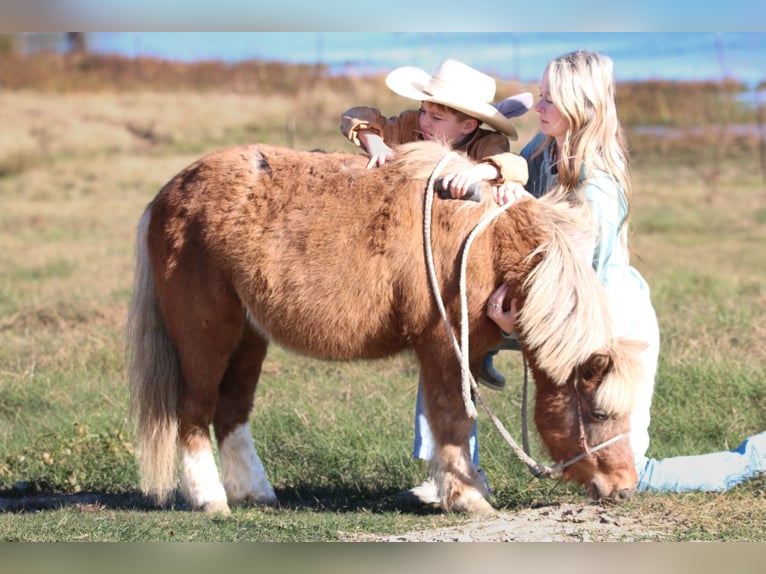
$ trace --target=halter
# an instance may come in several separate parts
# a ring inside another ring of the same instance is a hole
[[[515,453],[527,466],[534,477],[545,478],[560,474],[566,468],[625,437],[627,433],[621,433],[593,447],[588,445],[580,401],[580,396],[576,388],[580,442],[583,452],[562,463],[557,463],[550,467],[537,463],[529,454],[526,419],[526,401],[528,381],[526,359],[524,359],[524,399],[522,405],[522,417],[524,429],[524,449],[520,448],[483,398],[469,368],[468,338],[468,319],[466,285],[466,268],[469,249],[475,237],[487,227],[489,223],[511,206],[512,202],[500,206],[481,219],[468,236],[465,243],[461,260],[459,279],[459,291],[461,307],[461,344],[458,343],[446,313],[441,295],[433,261],[431,238],[432,209],[435,183],[441,171],[450,159],[458,154],[451,150],[436,165],[429,179],[425,196],[424,213],[424,232],[425,254],[429,278],[436,303],[449,334],[457,357],[461,366],[461,391],[467,415],[474,420],[478,414],[471,398],[471,391],[497,429]]]
[[[583,451],[581,454],[571,459],[562,465],[562,468],[566,467],[599,450],[619,440],[627,435],[627,433],[621,433],[599,444],[595,447],[591,448],[588,444],[584,426],[584,421],[581,402],[582,398],[575,383],[573,387],[577,400],[577,405],[578,421],[580,436],[580,444]]]

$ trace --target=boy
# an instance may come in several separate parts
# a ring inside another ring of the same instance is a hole
[[[450,186],[467,188],[469,184],[485,179],[494,184],[512,180],[526,182],[526,167],[519,156],[517,162],[494,163],[493,156],[510,151],[508,138],[517,140],[517,132],[508,118],[521,115],[530,109],[533,99],[531,93],[526,92],[505,100],[503,114],[491,104],[495,94],[496,84],[493,78],[453,59],[446,59],[432,75],[410,66],[394,69],[386,78],[386,84],[395,93],[421,102],[420,109],[405,110],[395,117],[386,118],[376,108],[354,107],[341,114],[341,131],[352,143],[365,150],[370,158],[368,167],[381,166],[395,155],[391,146],[420,140],[437,140],[448,144],[452,149],[466,153],[471,159],[487,161],[461,174],[454,174],[444,179]],[[489,125],[493,130],[481,128],[482,123]]]
[[[382,166],[395,155],[394,146],[423,139],[440,141],[482,163],[460,173],[447,174],[441,179],[444,186],[462,195],[472,183],[482,180],[498,185],[508,181],[527,182],[527,162],[519,156],[508,154],[510,147],[508,139],[518,139],[517,132],[508,118],[521,116],[532,107],[533,95],[528,92],[506,99],[495,107],[491,103],[495,95],[496,85],[493,78],[452,58],[443,62],[432,75],[414,67],[397,68],[386,77],[386,84],[395,93],[421,102],[419,109],[406,110],[394,117],[386,118],[376,108],[354,107],[341,114],[341,131],[352,143],[365,150],[370,159],[367,168]],[[435,482],[430,476],[424,483],[397,496],[396,503],[401,508],[420,508],[438,504]],[[423,412],[421,392],[419,386],[416,413],[414,457],[429,459],[431,448],[431,435]],[[502,389],[506,379],[493,367],[491,354],[486,357],[478,380],[492,389]],[[473,463],[478,468],[478,448],[475,424],[470,440]],[[494,129],[481,128],[482,123]]]

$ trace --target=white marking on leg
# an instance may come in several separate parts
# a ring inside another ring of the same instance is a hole
[[[488,501],[488,493],[471,461],[468,448],[462,448],[452,445],[444,445],[435,451],[430,463],[432,476],[434,476],[442,506],[446,511],[483,513],[494,511]]]
[[[201,450],[193,452],[182,448],[181,472],[183,493],[193,507],[210,512],[229,512],[225,491],[221,483],[213,454],[210,450]]]
[[[242,424],[236,428],[219,443],[219,451],[224,488],[231,504],[249,500],[260,503],[273,504],[277,502],[276,496],[256,451],[248,424]]]

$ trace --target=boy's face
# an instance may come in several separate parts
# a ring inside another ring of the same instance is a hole
[[[450,145],[456,144],[475,129],[478,124],[478,120],[472,119],[459,120],[457,115],[450,110],[446,109],[431,102],[421,102],[419,121],[420,129],[425,140],[435,140],[444,142]]]

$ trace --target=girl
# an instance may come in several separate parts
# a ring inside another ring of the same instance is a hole
[[[650,409],[659,349],[659,330],[647,283],[629,263],[628,234],[632,195],[628,155],[617,113],[612,60],[602,54],[584,51],[576,51],[551,60],[542,76],[540,100],[534,108],[540,119],[540,133],[520,152],[529,163],[529,179],[525,189],[535,197],[550,192],[562,200],[586,204],[599,227],[599,240],[594,253],[593,266],[601,278],[612,302],[617,334],[647,342],[648,346],[643,353],[645,376],[637,402],[632,413],[630,438],[639,479],[638,488],[645,490],[681,492],[694,490],[722,491],[766,470],[766,432],[747,438],[736,450],[662,459],[648,458]],[[506,334],[514,331],[515,305],[506,313],[500,308],[508,288],[502,284],[488,300],[488,315]],[[494,188],[497,203],[514,201],[527,193],[512,184]]]

